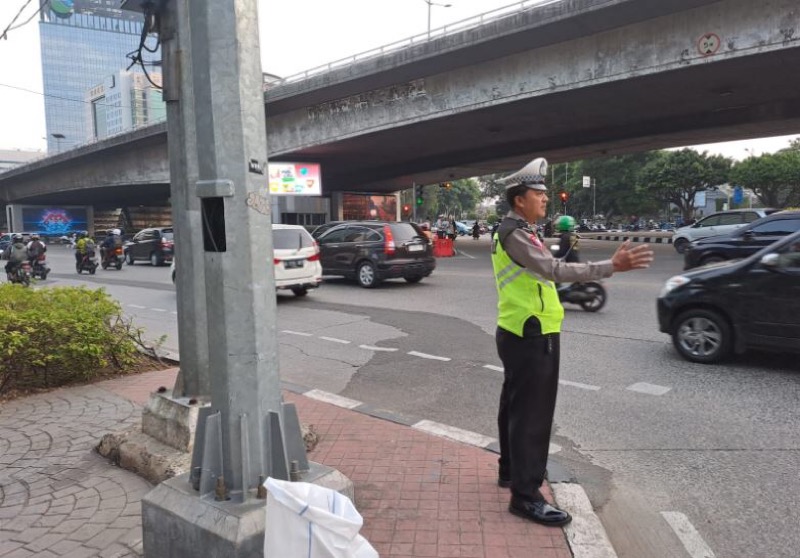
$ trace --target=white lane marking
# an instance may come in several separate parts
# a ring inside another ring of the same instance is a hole
[[[293,335],[309,337],[313,337],[313,334],[308,333],[289,330],[281,330],[282,333]]]
[[[167,312],[167,310],[166,309],[156,308],[150,308],[150,310],[157,312]]]
[[[170,314],[177,315],[177,311],[171,311]]]
[[[504,368],[499,366],[493,365],[487,365],[489,364],[483,366],[483,367],[491,370],[500,372],[504,372]]]
[[[331,337],[323,336],[319,336],[319,339],[337,343],[344,344],[349,344],[352,342],[350,341]]]
[[[652,395],[660,396],[665,394],[671,390],[671,388],[643,382],[639,382],[631,385],[626,388],[627,390]]]
[[[661,514],[679,538],[687,551],[692,558],[715,558],[715,554],[707,545],[685,514],[678,512],[670,512],[662,511]]]
[[[475,259],[477,258],[467,253],[462,250],[458,250],[458,255],[462,255],[467,257],[471,259]]]
[[[565,380],[559,380],[559,384],[588,390],[597,391],[602,389],[598,386]]]
[[[422,420],[412,425],[412,428],[449,439],[479,447],[485,447],[496,441],[496,439],[481,435],[476,433],[451,426],[427,420]]]
[[[144,309],[147,307],[134,304],[128,304],[129,307],[139,309]]]
[[[409,355],[427,359],[443,361],[450,361],[452,358],[432,355],[415,351],[411,351],[407,353]]]
[[[361,405],[361,402],[320,390],[315,390],[317,389],[303,393],[304,396],[324,402],[348,409],[353,409]]]
[[[380,347],[375,346],[365,345],[364,346],[363,344],[358,347],[367,350],[376,351],[391,352],[398,351],[398,349],[396,348]]]
[[[573,521],[563,528],[574,558],[618,558],[616,553],[599,518],[596,514],[590,501],[585,491],[579,484],[565,483],[555,483],[550,485],[559,508],[563,509],[573,515]]]
[[[563,449],[562,448],[559,444],[549,443],[548,452],[550,454],[554,454],[559,452]]]

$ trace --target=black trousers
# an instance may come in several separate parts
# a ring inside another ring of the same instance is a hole
[[[498,353],[504,367],[504,378],[499,405],[498,422],[500,452],[499,465],[501,478],[511,478],[511,491],[515,497],[529,501],[542,499],[539,489],[544,480],[547,463],[551,431],[556,402],[559,374],[560,336],[556,334],[541,335],[537,320],[533,319],[535,328],[526,326],[523,338],[501,328],[497,328],[496,339]]]

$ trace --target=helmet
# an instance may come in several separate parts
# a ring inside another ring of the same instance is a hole
[[[110,236],[114,234],[114,229],[108,229],[106,232],[107,235]]]
[[[545,158],[539,157],[531,161],[520,170],[497,181],[505,184],[506,191],[507,190],[516,186],[522,185],[535,190],[546,191],[545,180],[547,173],[548,164]]]
[[[120,229],[116,228],[112,231],[113,236],[114,235],[119,236],[122,234]]]
[[[39,240],[40,236],[38,233],[33,233],[30,238],[32,239],[30,240]]]
[[[23,236],[19,234],[13,234],[12,237],[12,241],[13,243],[22,242],[23,240]]]
[[[575,219],[570,216],[565,215],[556,220],[556,230],[564,232],[572,231],[576,228],[576,223]]]
[[[88,236],[88,235],[87,231],[79,231],[77,235],[79,239],[80,238],[84,238]]]

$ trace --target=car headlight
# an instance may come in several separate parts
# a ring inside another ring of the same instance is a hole
[[[672,277],[666,281],[661,291],[659,296],[662,297],[666,295],[675,289],[688,283],[691,281],[689,278],[683,275],[678,275]]]

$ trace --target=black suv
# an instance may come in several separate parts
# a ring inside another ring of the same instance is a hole
[[[710,363],[723,359],[732,352],[740,353],[749,348],[758,348],[789,352],[800,352],[800,230],[780,240],[745,259],[700,268],[671,278],[667,281],[657,302],[658,319],[660,331],[670,334],[675,347],[682,357],[693,362]]]
[[[133,265],[137,261],[148,261],[154,266],[159,266],[172,261],[174,253],[174,240],[172,227],[161,227],[157,228],[148,228],[140,231],[128,242],[123,247],[126,261],[129,265]]]
[[[800,210],[789,210],[770,214],[728,234],[704,238],[692,242],[684,254],[685,270],[700,266],[732,259],[747,257],[778,240],[800,229]]]
[[[411,283],[416,283],[430,275],[436,266],[431,243],[418,224],[406,222],[354,221],[339,224],[329,229],[316,239],[320,247],[323,275],[339,275],[356,279],[362,287],[372,288],[383,280],[391,278],[402,278]]]

